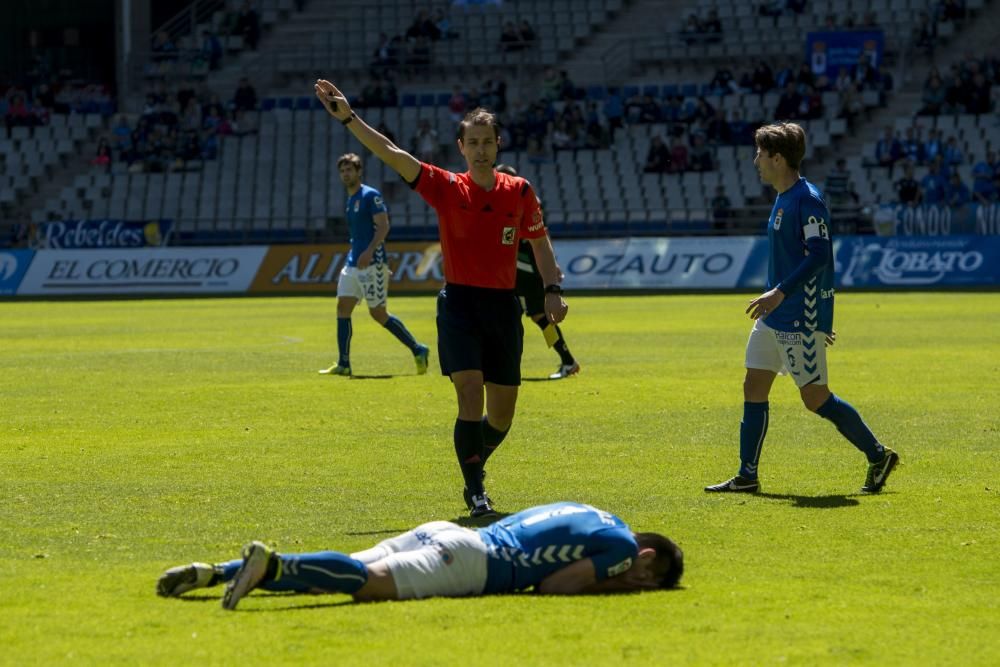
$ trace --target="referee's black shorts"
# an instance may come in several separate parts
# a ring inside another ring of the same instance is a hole
[[[517,387],[521,383],[520,368],[523,338],[522,313],[521,306],[513,290],[505,290],[446,284],[439,294],[437,304],[438,355],[443,375],[449,376],[455,372],[467,370],[482,370],[485,382]]]
[[[545,314],[545,297],[543,279],[536,273],[530,273],[525,271],[517,270],[515,293],[521,300],[526,314],[529,318],[539,314]]]

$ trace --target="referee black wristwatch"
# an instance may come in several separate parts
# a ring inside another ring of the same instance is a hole
[[[555,294],[560,295],[564,294],[563,288],[558,284],[551,284],[546,286],[544,290],[545,294]]]

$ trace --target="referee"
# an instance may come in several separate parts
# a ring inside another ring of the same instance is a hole
[[[346,98],[331,82],[318,80],[314,90],[328,112],[339,121],[378,158],[395,171],[437,212],[446,284],[439,294],[437,307],[438,353],[443,375],[450,376],[458,399],[458,414],[454,429],[454,446],[465,484],[464,496],[473,518],[495,514],[483,484],[484,464],[506,436],[512,424],[518,392],[523,333],[520,305],[515,295],[516,259],[519,238],[529,239],[544,286],[545,317],[556,325],[565,318],[568,307],[562,297],[559,272],[538,201],[530,184],[523,179],[494,171],[500,139],[495,115],[481,108],[470,111],[459,124],[457,146],[468,164],[468,172],[456,174],[419,161],[362,121],[351,109]]]

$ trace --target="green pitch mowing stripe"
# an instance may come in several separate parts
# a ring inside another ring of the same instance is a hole
[[[501,512],[565,498],[587,502],[618,513],[636,529],[668,533],[686,550],[684,590],[613,597],[547,598],[531,595],[359,605],[342,596],[250,595],[233,614],[220,610],[221,587],[166,601],[153,594],[161,570],[190,560],[228,560],[250,539],[264,539],[283,551],[356,550],[427,520],[465,517],[461,480],[452,452],[453,389],[437,372],[433,298],[392,298],[389,305],[418,339],[432,345],[431,374],[416,377],[411,354],[358,308],[352,350],[353,380],[316,374],[336,359],[335,300],[327,298],[0,303],[0,644],[5,664],[423,664],[427,665],[698,664],[1000,664],[999,458],[1000,294],[845,294],[837,296],[837,345],[830,351],[831,387],[856,406],[881,439],[900,453],[903,461],[880,496],[862,496],[865,459],[825,421],[805,411],[790,378],[778,378],[771,396],[771,424],[759,466],[765,494],[749,497],[704,494],[702,487],[736,473],[748,295],[574,298],[563,332],[583,371],[567,381],[524,383],[512,432],[490,464],[489,490]],[[544,378],[559,364],[535,327],[527,325],[523,370],[526,378]]]

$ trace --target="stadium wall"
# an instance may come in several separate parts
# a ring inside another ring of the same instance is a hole
[[[348,252],[347,244],[307,245],[10,250],[0,251],[0,297],[31,297],[85,295],[336,294],[336,280]],[[632,238],[559,241],[556,245],[557,259],[565,272],[565,289],[594,291],[762,289],[766,281],[768,249],[765,237],[660,238]],[[878,289],[1000,287],[1000,236],[957,235],[895,237],[845,236],[834,240],[838,287]],[[439,243],[391,243],[389,255],[393,292],[428,293],[439,289],[444,280]]]

